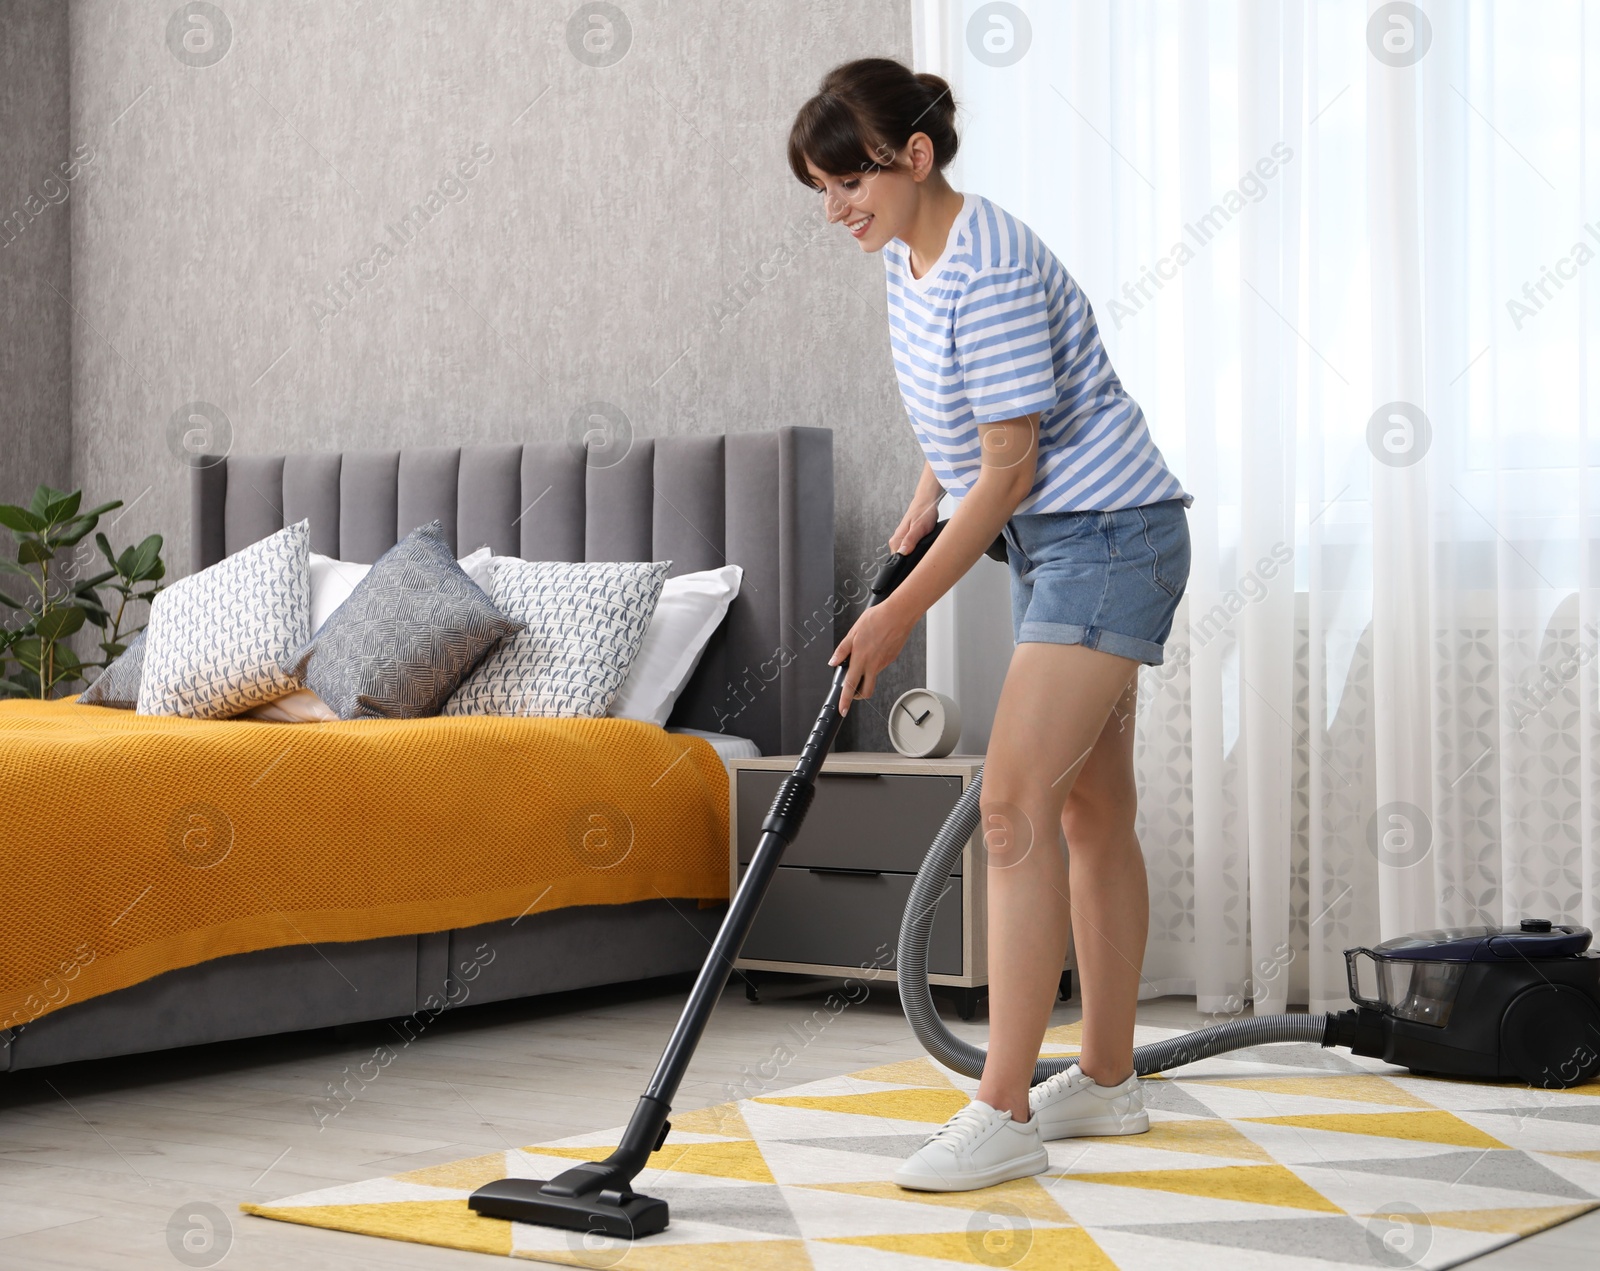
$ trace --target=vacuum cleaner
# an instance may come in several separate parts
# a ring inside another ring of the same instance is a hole
[[[1144,1076],[1221,1053],[1272,1042],[1308,1042],[1340,1047],[1430,1075],[1518,1079],[1547,1089],[1576,1085],[1600,1072],[1600,952],[1589,950],[1589,930],[1530,918],[1516,928],[1468,928],[1421,933],[1346,952],[1352,1010],[1320,1016],[1289,1014],[1239,1019],[1134,1050],[1135,1070]],[[843,721],[838,708],[848,664],[836,666],[829,692],[792,772],[782,781],[762,825],[762,836],[667,1045],[616,1149],[603,1160],[580,1163],[547,1180],[505,1178],[473,1192],[468,1206],[480,1216],[627,1239],[645,1238],[668,1227],[668,1203],[633,1190],[633,1181],[669,1134],[673,1099],[784,853],[801,827],[815,791],[815,779]],[[919,871],[903,917],[897,952],[897,978],[905,1012],[916,1036],[934,1059],[972,1078],[981,1078],[986,1052],[954,1036],[933,1009],[926,964],[933,915],[953,866],[978,826],[981,768],[946,820]],[[908,553],[891,553],[872,580],[868,607],[885,599],[916,566],[948,522],[940,522]],[[1075,1061],[1066,1057],[1038,1060],[1031,1083],[1037,1084]],[[1358,963],[1371,975],[1371,995],[1362,994]]]
[[[1142,1077],[1227,1052],[1269,1043],[1311,1042],[1382,1060],[1420,1075],[1518,1081],[1550,1090],[1577,1085],[1600,1073],[1600,951],[1590,950],[1590,929],[1529,917],[1515,927],[1478,926],[1427,931],[1345,951],[1349,995],[1356,1008],[1336,1013],[1259,1015],[1235,1020],[1134,1049],[1134,1069]],[[935,905],[979,819],[980,770],[940,830],[909,894],[897,950],[897,979],[904,1009],[918,1040],[935,1060],[974,1079],[981,1078],[986,1051],[956,1037],[934,1011],[925,966]],[[1031,1083],[1036,1085],[1076,1062],[1076,1056],[1038,1060]]]

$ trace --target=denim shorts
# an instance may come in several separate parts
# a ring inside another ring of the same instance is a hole
[[[1190,566],[1190,540],[1184,503],[1178,499],[1113,511],[1052,512],[1014,515],[1003,528],[1010,567],[1014,641],[1077,644],[1152,665],[1160,665],[1177,605],[1185,590]]]

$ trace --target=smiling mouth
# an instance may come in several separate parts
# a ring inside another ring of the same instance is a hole
[[[874,215],[870,214],[861,220],[853,223],[849,223],[847,227],[852,236],[858,239],[862,237],[874,219]]]

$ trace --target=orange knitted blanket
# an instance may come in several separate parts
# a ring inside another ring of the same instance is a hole
[[[571,905],[617,904],[658,897],[716,899],[728,896],[728,780],[721,761],[707,741],[631,720],[462,717],[295,724],[151,717],[64,701],[3,701],[0,715],[0,1027],[15,1027],[66,1005],[223,955],[294,944],[350,941],[463,927]]]

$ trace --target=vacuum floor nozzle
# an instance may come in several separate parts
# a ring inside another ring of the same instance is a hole
[[[469,1199],[471,1209],[482,1216],[533,1223],[549,1227],[628,1239],[653,1235],[667,1228],[669,1208],[666,1201],[633,1192],[622,1193],[608,1188],[597,1193],[573,1196],[553,1194],[543,1191],[545,1180],[506,1178],[478,1188]]]

